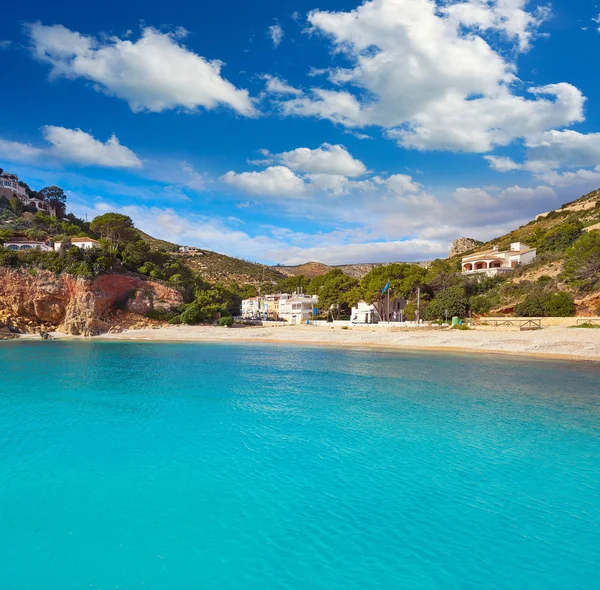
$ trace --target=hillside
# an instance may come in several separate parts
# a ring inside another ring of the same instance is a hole
[[[201,276],[206,282],[223,284],[227,286],[234,285],[257,285],[264,282],[272,282],[277,281],[287,276],[272,267],[251,262],[221,254],[208,250],[201,250],[196,254],[179,255],[190,269]]]
[[[600,227],[600,189],[597,189],[555,210],[537,215],[535,219],[505,235],[497,237],[472,249],[450,258],[450,262],[458,264],[462,256],[496,247],[501,251],[508,249],[513,242],[521,242],[538,249],[538,256],[534,263],[519,268],[486,295],[491,305],[490,313],[509,314],[515,313],[515,307],[533,293],[546,292],[564,292],[572,294],[575,300],[578,315],[596,315],[600,305],[600,276],[599,272],[600,254],[595,252],[593,243],[587,252],[579,253],[581,262],[575,260],[575,254],[571,249],[582,242],[583,237],[591,232],[596,235]]]

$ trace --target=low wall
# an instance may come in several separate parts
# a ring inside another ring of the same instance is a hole
[[[600,321],[599,317],[588,318],[584,317],[553,317],[535,318],[513,317],[498,317],[483,317],[479,318],[479,322],[482,323],[491,322],[495,320],[501,321],[512,320],[540,319],[542,327],[569,327],[577,325],[578,322],[582,323],[587,320],[591,320]]]

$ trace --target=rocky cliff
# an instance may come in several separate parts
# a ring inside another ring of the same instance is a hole
[[[469,238],[463,238],[465,237],[454,240],[449,254],[449,258],[451,258],[476,249],[477,248],[482,245],[482,242]]]
[[[121,274],[102,275],[93,280],[77,278],[70,275],[56,275],[48,271],[0,268],[0,322],[14,331],[31,332],[58,330],[71,335],[93,336],[108,331],[118,323],[117,308],[141,318],[151,309],[169,309],[183,303],[183,298],[177,290],[139,277]]]

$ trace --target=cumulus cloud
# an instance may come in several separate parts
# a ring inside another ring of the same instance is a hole
[[[306,187],[304,181],[285,166],[271,166],[260,172],[250,172],[236,173],[232,171],[227,172],[222,178],[224,182],[244,192],[255,195],[265,197],[273,197],[284,198],[288,196],[297,197],[301,197],[306,195]]]
[[[514,170],[522,170],[530,172],[536,177],[553,186],[569,186],[569,184],[586,184],[592,182],[597,176],[596,168],[600,165],[600,133],[583,134],[572,130],[551,130],[529,139],[525,142],[526,156],[524,162],[518,163],[509,158],[492,156],[485,156],[493,169],[502,172],[506,172]],[[580,168],[574,172],[566,169]]]
[[[114,134],[104,143],[96,139],[91,135],[79,129],[71,129],[55,126],[43,126],[42,132],[45,139],[53,146],[50,150],[52,154],[62,160],[84,165],[99,166],[118,168],[138,168],[142,166],[142,162],[134,152],[121,144]]]
[[[284,36],[284,32],[283,29],[279,23],[269,26],[268,33],[273,43],[273,47],[278,47],[280,44]]]
[[[134,112],[145,111],[158,112],[179,108],[192,112],[198,108],[213,109],[222,105],[231,108],[240,115],[255,116],[257,112],[247,90],[239,89],[221,76],[222,62],[215,60],[210,61],[185,47],[180,41],[185,35],[183,28],[171,33],[163,33],[151,27],[143,28],[140,39],[134,40],[114,36],[97,38],[77,33],[61,25],[45,26],[38,22],[27,26],[33,52],[37,59],[51,65],[51,76],[72,79],[82,78],[94,82],[94,87],[108,94],[126,100]]]
[[[29,144],[25,144],[8,140],[0,139],[0,152],[6,160],[21,162],[33,162],[43,159],[48,162],[54,161],[72,163],[87,166],[94,166],[116,168],[138,168],[142,167],[142,161],[132,150],[122,145],[114,134],[104,143],[91,135],[79,129],[69,129],[62,127],[47,125],[42,128],[42,134],[51,147],[38,148]]]
[[[335,89],[315,87],[307,94],[279,102],[283,114],[323,118],[353,129],[375,124],[385,129],[388,136],[406,148],[459,150],[473,152],[486,152],[497,146],[509,145],[515,138],[526,137],[583,120],[584,97],[578,89],[566,82],[529,88],[528,96],[515,95],[516,65],[508,60],[506,51],[492,49],[490,42],[499,35],[522,51],[528,47],[545,15],[544,11],[525,12],[525,0],[473,0],[451,4],[426,0],[371,0],[349,12],[313,11],[308,14],[311,31],[321,33],[331,40],[336,53],[343,53],[352,67],[333,67],[326,72]]]
[[[359,160],[354,158],[344,146],[324,143],[319,148],[313,149],[303,147],[272,156],[291,169],[300,172],[315,174],[322,174],[341,175],[349,177],[355,177],[360,176],[367,172],[366,166]]]

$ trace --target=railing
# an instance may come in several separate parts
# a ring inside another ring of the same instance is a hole
[[[491,325],[495,327],[505,326],[518,327],[523,331],[528,330],[535,330],[542,329],[542,318],[529,318],[525,319],[519,318],[486,319],[484,319],[483,317],[480,324],[487,325]]]

